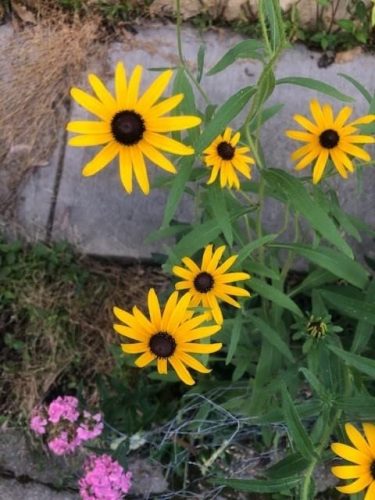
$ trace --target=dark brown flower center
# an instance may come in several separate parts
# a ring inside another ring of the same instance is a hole
[[[235,152],[235,148],[229,143],[225,141],[222,142],[217,145],[217,152],[220,157],[224,160],[231,160],[234,156]]]
[[[325,148],[330,149],[336,147],[339,142],[339,137],[338,133],[334,130],[330,129],[326,130],[320,134],[319,139],[320,145]]]
[[[213,276],[206,272],[201,272],[195,277],[194,282],[194,286],[197,291],[201,293],[206,293],[210,291],[213,288],[214,282]]]
[[[149,343],[149,347],[152,353],[156,355],[159,358],[167,358],[171,356],[174,352],[176,348],[176,344],[175,340],[169,333],[165,332],[158,332],[151,337]]]
[[[370,474],[371,474],[373,479],[375,480],[375,462],[374,460],[371,464],[370,469]]]
[[[143,118],[137,113],[133,111],[121,111],[116,114],[113,118],[111,123],[111,127],[112,133],[117,142],[128,146],[133,145],[139,142],[142,138],[145,131],[145,127]]]

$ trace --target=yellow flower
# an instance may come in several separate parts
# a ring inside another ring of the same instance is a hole
[[[133,354],[142,354],[135,360],[135,365],[142,368],[156,359],[158,374],[167,374],[167,367],[169,363],[183,382],[189,385],[193,385],[194,381],[186,366],[202,373],[208,373],[212,371],[188,353],[205,354],[216,352],[222,347],[222,343],[205,344],[195,343],[194,341],[202,338],[206,338],[220,331],[220,325],[201,326],[205,321],[209,319],[210,315],[206,313],[194,317],[188,309],[191,297],[187,294],[179,300],[177,292],[173,292],[169,298],[162,313],[155,291],[150,289],[148,296],[149,319],[135,306],[131,314],[117,307],[113,309],[115,316],[124,324],[113,324],[116,332],[137,342],[121,344],[123,352]]]
[[[348,423],[344,427],[353,447],[342,443],[334,443],[330,446],[333,452],[351,463],[351,465],[346,465],[334,466],[331,470],[334,475],[341,479],[355,479],[355,481],[345,486],[337,487],[337,490],[346,494],[354,494],[368,488],[364,500],[375,500],[375,425],[368,423],[362,423],[365,438],[352,424]]]
[[[176,283],[176,290],[187,290],[192,297],[191,302],[191,307],[195,307],[201,304],[210,310],[214,319],[218,324],[222,324],[223,320],[222,312],[218,303],[218,299],[228,303],[239,308],[240,304],[230,296],[230,295],[249,297],[250,293],[246,290],[242,288],[227,284],[229,283],[241,280],[246,280],[250,278],[249,274],[242,272],[227,273],[226,271],[233,265],[238,256],[234,255],[230,257],[223,263],[219,266],[219,262],[225,250],[225,246],[218,247],[214,253],[213,249],[213,245],[208,245],[203,253],[202,262],[200,268],[190,257],[184,257],[182,260],[186,267],[174,266],[173,273],[184,280]]]
[[[354,144],[374,143],[375,139],[367,135],[356,135],[358,125],[370,123],[375,120],[375,115],[366,115],[350,123],[346,123],[352,112],[352,108],[345,106],[334,119],[332,107],[328,104],[321,106],[317,100],[311,100],[310,105],[310,111],[316,123],[312,122],[302,115],[297,114],[292,118],[307,131],[293,130],[286,131],[286,135],[293,139],[307,144],[294,151],[291,156],[292,160],[299,160],[295,167],[298,170],[304,169],[312,162],[316,160],[313,172],[313,184],[318,183],[322,178],[327,161],[331,159],[339,174],[344,178],[348,178],[348,172],[354,172],[354,166],[348,155],[354,156],[366,161],[370,161],[370,154]]]
[[[200,125],[201,119],[195,116],[163,116],[177,106],[183,98],[183,94],[177,94],[156,104],[168,85],[173,73],[170,69],[159,75],[142,96],[138,95],[143,68],[137,64],[128,81],[124,65],[119,61],[115,71],[115,96],[111,94],[100,79],[93,74],[87,76],[96,98],[77,88],[72,88],[71,95],[77,103],[99,118],[99,121],[71,121],[67,126],[68,131],[82,134],[69,139],[69,146],[91,146],[106,145],[85,166],[82,172],[83,176],[91,176],[96,174],[109,164],[115,157],[119,155],[120,179],[127,193],[132,193],[133,173],[141,189],[145,194],[149,193],[149,181],[145,161],[145,157],[161,168],[171,173],[175,173],[176,169],[169,159],[159,151],[183,155],[190,155],[194,152],[192,148],[164,135],[167,132],[182,130]]]
[[[204,152],[204,161],[208,167],[212,168],[210,177],[207,184],[214,183],[220,172],[220,184],[222,188],[226,186],[230,188],[235,187],[239,190],[240,184],[236,170],[249,179],[251,178],[251,171],[248,164],[255,164],[254,160],[246,154],[251,150],[247,147],[236,147],[240,138],[240,132],[236,132],[231,139],[232,131],[230,128],[226,128],[223,135],[219,135]]]

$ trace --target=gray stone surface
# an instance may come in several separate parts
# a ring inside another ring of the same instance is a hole
[[[84,165],[95,153],[95,148],[75,148],[66,146],[61,181],[59,185],[52,236],[56,240],[67,239],[85,253],[117,257],[147,259],[155,252],[164,251],[163,242],[145,245],[144,241],[148,234],[160,226],[167,194],[165,190],[154,188],[149,196],[144,196],[135,184],[133,195],[127,195],[120,184],[117,161],[92,178],[83,178],[80,173]],[[113,70],[117,60],[124,60],[129,72],[138,62],[147,68],[174,66],[178,65],[175,30],[173,25],[147,25],[139,28],[139,33],[133,37],[129,35],[124,42],[111,45],[108,61],[93,61],[89,71],[94,71],[104,77],[109,87],[113,87]],[[375,60],[373,56],[362,54],[345,64],[334,64],[326,68],[319,68],[317,64],[320,54],[310,52],[302,46],[297,46],[284,53],[277,66],[276,73],[278,78],[286,76],[300,76],[311,77],[327,82],[357,99],[354,105],[354,117],[368,112],[366,103],[350,83],[337,74],[341,72],[352,75],[363,83],[370,92],[374,91],[375,83],[374,78]],[[308,102],[313,97],[318,97],[323,102],[332,102],[336,111],[343,104],[317,92],[290,85],[279,85],[267,104],[285,103],[284,108],[263,127],[260,138],[269,166],[281,168],[294,172],[289,155],[299,144],[283,136],[285,129],[298,127],[291,117],[296,111],[308,115]],[[52,201],[53,188],[58,161],[61,152],[57,151],[48,166],[35,168],[25,181],[20,195],[16,219],[31,239],[44,238]],[[363,171],[363,188],[359,191],[355,175],[345,182],[339,178],[331,180],[341,202],[346,210],[364,220],[375,227],[375,215],[373,195],[375,188],[375,168],[366,166]],[[256,61],[240,60],[219,74],[209,77],[203,76],[202,84],[213,102],[220,105],[233,93],[243,87],[254,84],[260,72],[260,63]],[[206,70],[212,66],[228,49],[241,40],[240,36],[224,30],[206,33],[202,37],[190,27],[183,27],[183,48],[185,57],[192,69],[196,69],[196,58],[199,46],[203,42],[206,47]],[[280,228],[282,222],[279,207],[269,202],[264,213],[264,222],[269,230]],[[177,215],[181,221],[190,220],[192,215],[192,204],[185,200]],[[71,119],[94,117],[77,106],[73,106]],[[156,72],[146,71],[143,80],[143,89],[155,78]],[[151,178],[162,171],[150,164],[149,171]],[[77,86],[89,88],[84,75],[82,82],[77,82]],[[233,128],[241,125],[242,114],[232,124]],[[203,110],[202,100],[198,98],[198,102]],[[311,171],[310,166],[303,174]],[[365,251],[371,247],[369,242]]]
[[[78,245],[84,252],[102,255],[148,258],[153,251],[160,251],[160,245],[147,245],[142,243],[149,232],[160,226],[167,193],[155,188],[147,198],[136,187],[132,196],[126,194],[120,184],[116,160],[111,166],[92,178],[83,178],[80,173],[82,167],[94,153],[93,148],[75,148],[67,147],[63,175],[58,196],[53,238],[66,238]],[[361,81],[370,91],[374,90],[373,70],[375,66],[375,58],[363,54],[347,64],[334,64],[327,68],[318,68],[317,61],[320,55],[312,53],[303,47],[298,46],[285,52],[278,64],[276,72],[278,78],[286,76],[302,76],[320,79],[359,99],[354,106],[354,117],[368,112],[366,104],[350,84],[336,73],[343,72],[353,75]],[[317,92],[289,85],[279,85],[268,104],[286,103],[281,112],[263,127],[261,139],[268,165],[292,171],[289,155],[299,145],[284,136],[284,129],[296,127],[291,116],[297,111],[303,114],[308,113],[308,102],[314,96],[325,102],[331,102],[337,110],[342,104]],[[123,60],[129,69],[141,62],[146,68],[176,65],[176,47],[174,26],[158,26],[142,27],[130,44],[114,44],[110,51],[109,67],[114,68],[116,61]],[[245,86],[254,84],[260,71],[260,64],[255,61],[240,60],[220,74],[209,77],[203,77],[202,84],[214,103],[221,104],[233,93]],[[354,177],[345,182],[338,178],[333,181],[344,207],[374,226],[375,220],[373,195],[375,188],[375,170],[367,167],[364,171],[363,191],[358,194]],[[204,34],[203,40],[206,46],[206,68],[210,68],[228,49],[242,38],[227,31]],[[202,39],[193,29],[183,28],[183,45],[185,57],[191,66],[195,67],[196,55]],[[281,226],[280,210],[274,205],[269,204],[265,212],[265,223],[270,230]],[[191,214],[186,202],[179,215],[182,220],[188,220]],[[80,108],[74,107],[73,118],[88,117]],[[156,74],[146,71],[143,84],[147,85]],[[232,125],[240,126],[243,114],[235,120]],[[112,86],[112,75],[107,75],[108,86]],[[149,173],[158,170],[150,164]]]
[[[64,491],[63,493],[52,489],[45,485],[34,483],[22,483],[14,479],[8,479],[0,478],[0,496],[1,500],[79,500],[80,496],[76,494]]]

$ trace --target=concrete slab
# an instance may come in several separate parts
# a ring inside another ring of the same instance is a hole
[[[86,253],[110,256],[149,259],[152,253],[160,251],[160,245],[147,245],[143,243],[149,232],[159,227],[165,205],[166,193],[156,188],[147,198],[137,190],[129,197],[120,186],[116,162],[93,178],[83,178],[80,173],[83,166],[96,152],[91,148],[66,148],[64,168],[57,200],[53,234],[53,239],[68,239]],[[319,68],[316,63],[320,55],[311,53],[303,47],[298,46],[285,52],[277,67],[277,77],[292,76],[312,77],[329,83],[345,93],[358,97],[355,107],[355,116],[368,113],[367,105],[351,84],[336,74],[342,72],[353,75],[363,83],[370,92],[374,92],[373,72],[375,68],[375,59],[368,55],[361,55],[348,63],[340,65],[334,64],[326,68]],[[279,85],[269,101],[270,105],[279,102],[286,103],[281,112],[264,126],[261,136],[266,158],[270,166],[293,170],[288,155],[299,145],[284,136],[284,130],[295,126],[291,116],[297,111],[303,114],[307,113],[309,100],[315,96],[324,102],[331,102],[337,110],[342,104],[314,91],[288,85]],[[139,28],[139,33],[132,39],[123,44],[115,44],[111,47],[108,66],[113,70],[117,60],[123,60],[130,70],[139,62],[147,68],[173,66],[177,64],[175,30],[173,26],[159,25]],[[260,64],[255,61],[240,60],[220,74],[203,78],[202,84],[214,103],[221,104],[233,93],[243,87],[255,83],[260,71]],[[367,167],[363,174],[363,190],[357,195],[354,177],[346,182],[339,180],[333,182],[340,199],[347,210],[373,225],[375,221],[373,194],[375,189],[375,169]],[[226,51],[241,39],[238,35],[225,31],[207,33],[201,38],[197,32],[189,28],[183,28],[183,45],[185,57],[191,66],[195,67],[198,49],[202,41],[206,44],[206,68],[210,68]],[[270,230],[281,225],[280,210],[270,203],[265,212],[265,220]],[[78,107],[74,107],[72,119],[85,119],[88,115]],[[186,203],[179,213],[180,220],[189,220],[190,208]],[[156,75],[152,72],[146,72],[143,85],[147,85]],[[231,124],[235,127],[241,125],[241,116]],[[107,76],[108,85],[112,87],[112,74]],[[150,165],[150,172],[158,169]]]
[[[60,492],[52,489],[44,485],[32,482],[24,483],[18,481],[14,479],[6,479],[0,478],[0,498],[3,500],[79,500],[80,495],[68,492]]]
[[[0,229],[12,237],[23,237],[30,241],[42,240],[46,239],[48,225],[60,157],[64,150],[64,129],[51,132],[57,135],[55,139],[56,146],[50,158],[46,161],[41,162],[30,160],[32,152],[30,146],[15,138],[10,146],[2,143],[2,138],[0,133]],[[2,59],[0,79],[0,89],[7,89],[14,84],[14,61],[9,57],[8,59]],[[8,47],[14,47],[18,42],[22,45],[22,39],[18,39],[10,23],[0,26],[0,45],[6,54]],[[65,109],[60,109],[61,116],[67,113]],[[23,166],[28,164],[27,171]],[[18,175],[25,170],[24,174]]]

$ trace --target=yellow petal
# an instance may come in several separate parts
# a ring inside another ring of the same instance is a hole
[[[143,136],[144,140],[156,148],[165,151],[175,154],[182,155],[190,155],[194,153],[194,149],[189,146],[186,146],[180,142],[173,139],[154,132],[146,131]]]
[[[171,316],[177,305],[178,299],[178,292],[173,292],[168,299],[163,312],[162,314],[161,327],[162,330],[165,331],[167,330],[167,326]]]
[[[140,368],[142,368],[147,365],[155,359],[156,359],[156,355],[155,355],[149,351],[147,351],[135,360],[135,365]]]
[[[215,295],[221,300],[237,308],[240,308],[240,304],[234,299],[228,295],[220,291],[220,288],[219,290],[215,290]]]
[[[368,115],[361,117],[354,121],[349,124],[350,126],[354,126],[364,124],[368,124],[373,122],[374,120],[375,122],[375,115]]]
[[[173,71],[167,70],[162,73],[157,77],[140,98],[137,104],[136,109],[138,112],[143,113],[149,109],[160,97],[166,89],[173,74]]]
[[[104,121],[99,122],[93,121],[72,121],[67,124],[66,129],[67,131],[72,132],[84,134],[97,134],[110,133],[111,131],[109,123]]]
[[[374,500],[375,496],[375,481],[372,481],[372,482],[369,487],[364,498],[364,500]]]
[[[129,83],[128,89],[125,101],[125,108],[131,110],[135,109],[138,97],[139,88],[143,70],[142,66],[138,65],[134,69],[130,78]]]
[[[204,354],[208,354],[216,352],[221,349],[222,345],[221,343],[206,344],[192,343],[182,343],[181,345],[181,349],[185,352],[189,353]]]
[[[122,347],[123,352],[130,354],[138,354],[144,352],[148,350],[148,348],[147,344],[143,343],[134,343],[130,344],[121,344],[121,349]]]
[[[210,292],[206,294],[206,297],[214,319],[217,324],[220,325],[223,323],[223,318],[220,306],[219,305],[217,299],[213,293],[214,292]]]
[[[181,332],[179,332],[179,336],[180,340],[186,342],[190,342],[204,338],[210,337],[216,333],[221,329],[221,325],[211,325],[213,326],[209,326],[197,328],[188,333],[181,335]]]
[[[333,115],[332,106],[328,104],[324,104],[322,107],[322,111],[325,121],[325,125],[328,129],[329,128],[333,127],[334,120]]]
[[[238,296],[249,297],[250,293],[246,290],[242,288],[228,285],[221,285],[217,288],[219,288],[219,290],[227,294],[232,295]]]
[[[191,296],[188,292],[182,296],[182,297],[178,302],[176,306],[172,311],[168,322],[166,326],[166,332],[175,332],[181,322],[182,323],[186,318],[186,312],[191,300]]]
[[[218,284],[225,283],[233,282],[237,281],[250,279],[250,275],[248,273],[240,272],[236,272],[234,273],[230,273],[222,275],[220,275],[215,278],[215,282]]]
[[[142,152],[148,159],[161,168],[171,173],[176,173],[176,169],[172,163],[162,154],[155,148],[146,142],[141,140],[138,145],[138,146]]]
[[[211,372],[212,370],[207,368],[199,361],[193,357],[188,354],[183,352],[178,352],[178,356],[184,364],[200,373],[204,373],[206,374]]]
[[[71,146],[76,146],[80,147],[87,146],[93,146],[105,144],[113,141],[112,135],[109,133],[104,134],[86,134],[73,137],[69,139],[68,144]]]
[[[192,272],[186,269],[179,266],[174,266],[172,269],[173,274],[184,279],[189,280],[193,278],[192,273]]]
[[[322,149],[316,162],[314,167],[313,174],[313,183],[316,184],[321,180],[329,155],[329,150],[326,149]]]
[[[296,113],[293,117],[296,122],[304,128],[310,132],[314,134],[319,134],[319,128],[304,116],[297,114]]]
[[[127,84],[126,71],[124,66],[122,62],[118,62],[116,66],[115,73],[115,93],[118,107],[121,109],[125,109],[127,90]]]
[[[368,467],[366,466],[354,465],[345,465],[343,466],[335,466],[331,468],[331,470],[332,474],[341,479],[353,479],[357,478],[366,473],[368,473]]]
[[[232,163],[237,170],[248,179],[251,179],[251,170],[249,166],[244,163],[244,159],[242,157],[238,158],[236,158],[236,157],[232,159]]]
[[[313,117],[319,129],[323,129],[325,126],[325,121],[323,113],[319,102],[315,99],[310,102],[310,110]]]
[[[331,157],[335,167],[339,173],[343,178],[347,178],[348,176],[347,172],[343,164],[342,159],[342,155],[345,153],[341,153],[339,152],[341,151],[336,148],[332,148],[334,149],[330,150],[330,155]]]
[[[217,274],[217,266],[225,251],[226,247],[224,244],[216,249],[213,255],[207,268],[207,271],[212,274],[216,276]]]
[[[133,168],[129,148],[127,147],[120,147],[119,156],[119,162],[120,176],[121,182],[126,192],[130,194],[132,191],[132,176]]]
[[[213,246],[212,244],[206,246],[203,254],[201,267],[202,271],[207,271],[207,268],[212,258],[212,254]]]
[[[345,105],[340,111],[337,116],[335,121],[334,124],[335,129],[340,129],[352,114],[353,109]]]
[[[158,358],[157,361],[157,369],[159,374],[167,374],[167,359],[165,358]]]
[[[308,154],[295,165],[295,169],[297,170],[301,170],[309,165],[320,153],[322,149],[320,147],[316,147]]]
[[[314,140],[315,136],[313,134],[306,132],[299,131],[293,130],[289,130],[285,132],[286,136],[292,139],[297,140],[302,142],[306,142],[310,143]]]
[[[179,116],[175,117],[166,117],[151,119],[147,120],[146,125],[146,129],[152,132],[168,132],[184,130],[190,128],[197,126],[201,123],[201,118],[194,116]]]
[[[332,451],[339,456],[344,459],[359,465],[364,465],[369,464],[369,460],[367,454],[363,453],[356,449],[350,446],[346,445],[342,443],[333,443],[331,446]]]
[[[375,456],[375,425],[370,423],[363,423],[362,426],[365,433],[366,438],[368,442],[374,456]]]
[[[164,100],[151,108],[146,114],[147,117],[156,117],[161,116],[175,108],[183,99],[184,98],[184,94],[178,94]]]
[[[194,289],[194,286],[192,281],[181,281],[175,284],[175,289],[177,290],[181,290]]]
[[[103,83],[100,78],[93,74],[89,74],[88,79],[90,84],[98,98],[111,113],[115,113],[117,108],[116,102],[114,98]]]
[[[138,146],[133,146],[129,148],[130,152],[130,156],[133,167],[133,171],[140,187],[144,194],[149,194],[150,188],[147,170],[146,167],[144,157],[141,151]]]
[[[144,333],[146,332],[140,331],[138,328],[137,330],[127,326],[118,324],[114,324],[113,327],[116,332],[133,340],[142,341],[140,342],[145,342],[148,338],[147,334]]]
[[[375,138],[367,135],[352,135],[345,137],[345,141],[349,143],[364,143],[362,144],[371,143],[375,143]]]
[[[154,289],[153,288],[149,290],[148,295],[148,306],[150,317],[151,322],[156,330],[159,330],[161,327],[161,312],[158,298]]]
[[[350,440],[354,447],[363,453],[367,454],[369,457],[369,459],[372,459],[372,453],[370,448],[368,444],[364,438],[361,434],[356,428],[355,426],[349,423],[345,423],[345,430]]]
[[[213,274],[216,276],[220,274],[223,274],[234,264],[238,257],[238,255],[233,255],[227,259],[221,266],[219,266]]]
[[[218,162],[212,169],[211,174],[207,182],[207,184],[212,184],[216,179],[220,170],[220,165]]]
[[[373,480],[371,475],[372,474],[368,473],[362,476],[351,484],[345,486],[337,487],[337,490],[341,492],[341,493],[350,494],[358,493],[368,486]]]
[[[194,385],[195,383],[189,372],[184,365],[177,357],[176,355],[169,358],[169,361],[174,369],[179,378],[186,384],[189,385]]]
[[[238,143],[240,139],[240,132],[236,132],[238,133],[235,133],[230,141],[230,144],[233,146],[231,147],[235,147]]]
[[[104,168],[118,155],[119,151],[119,147],[117,143],[113,141],[111,141],[96,154],[84,167],[82,171],[82,176],[91,176],[96,174]]]
[[[338,148],[342,151],[343,151],[366,161],[370,161],[371,158],[368,152],[365,151],[361,148],[343,141],[340,141]]]
[[[154,326],[138,308],[137,306],[134,306],[132,310],[134,317],[138,323],[142,328],[145,331],[150,335],[154,333],[155,332],[155,328]]]
[[[109,123],[114,115],[97,99],[83,91],[77,88],[72,88],[70,92],[72,98],[81,106],[91,113],[101,118]]]
[[[189,269],[195,274],[199,273],[201,271],[200,269],[194,261],[188,257],[184,257],[183,259],[182,257],[182,261],[188,269]]]
[[[312,144],[308,144],[301,147],[294,151],[291,155],[291,159],[294,160],[301,158],[307,154],[311,152],[314,146]]]
[[[181,325],[180,326],[178,330],[178,334],[179,338],[183,337],[191,333],[200,325],[204,322],[210,319],[210,314],[206,313],[203,313],[190,319],[186,321]]]
[[[228,142],[230,142],[231,135],[232,133],[232,129],[229,127],[227,127],[224,132],[223,137],[223,141]]]

